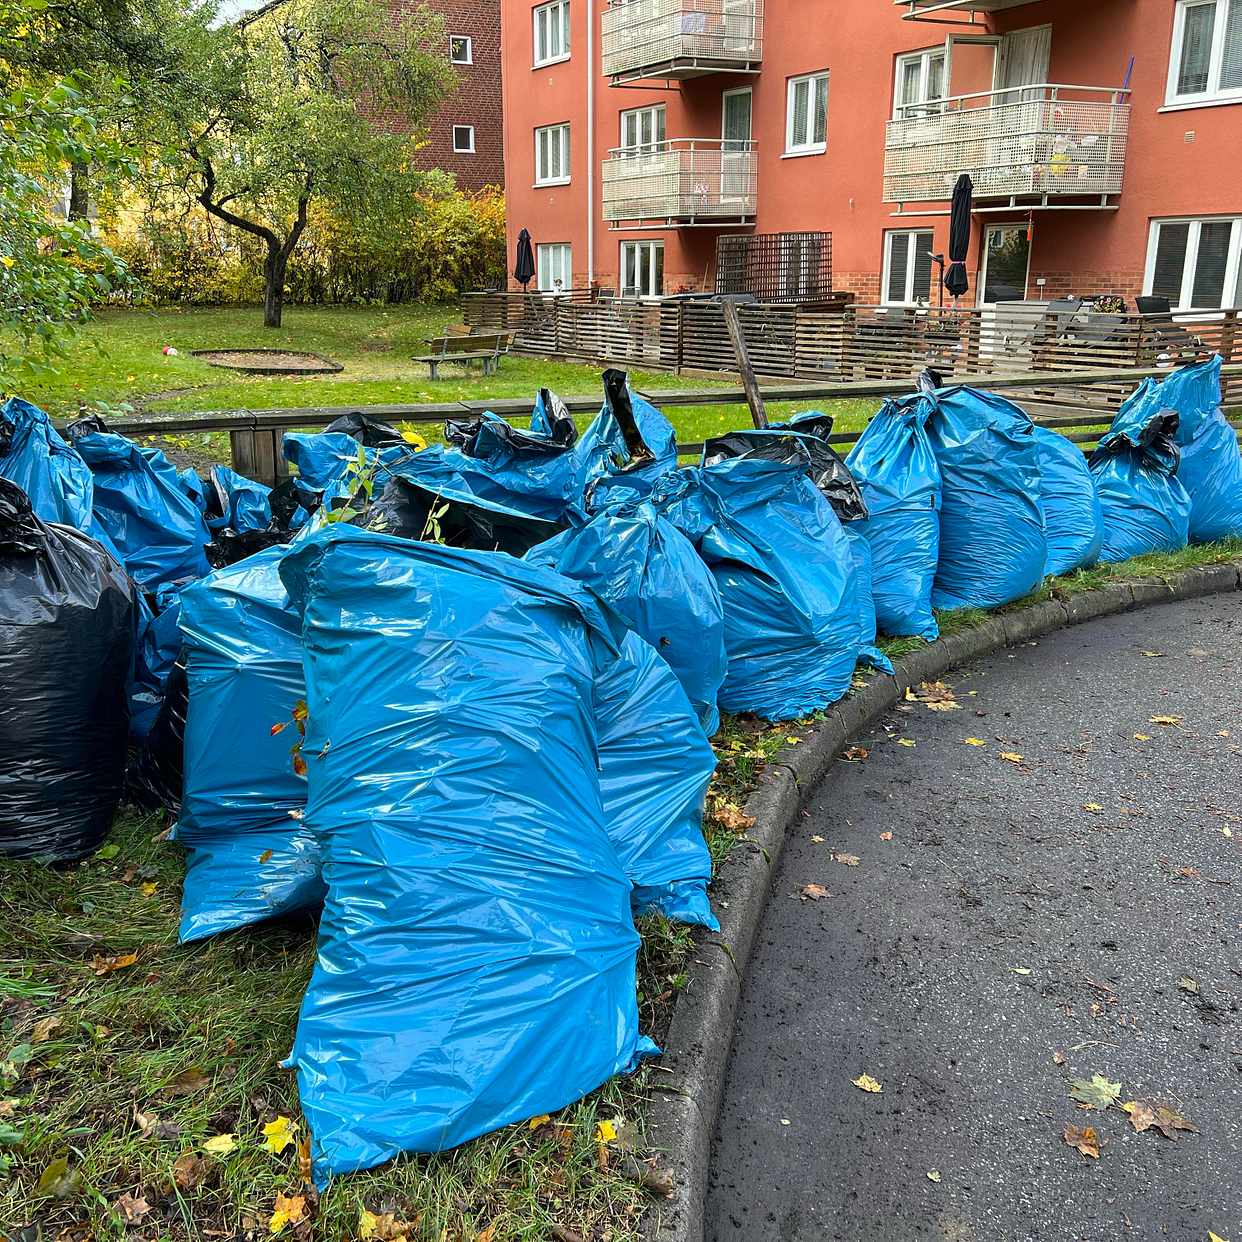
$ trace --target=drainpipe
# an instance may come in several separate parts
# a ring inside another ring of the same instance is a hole
[[[586,54],[587,71],[586,92],[587,132],[586,148],[587,154],[586,196],[588,287],[594,282],[595,254],[594,220],[595,152],[595,106],[594,40],[595,30],[595,0],[586,0],[587,39]]]

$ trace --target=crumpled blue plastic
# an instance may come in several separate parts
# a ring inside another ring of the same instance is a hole
[[[703,803],[717,760],[674,673],[642,638],[630,631],[623,641],[620,655],[601,672],[595,684],[601,791],[607,833],[635,889],[630,898],[638,914],[659,913],[673,920],[720,929],[705,892],[711,876],[711,861],[702,830]]]
[[[91,470],[76,451],[59,435],[43,410],[15,396],[0,406],[0,422],[11,425],[7,450],[0,457],[0,475],[19,485],[29,498],[33,512],[45,522],[71,526],[95,538],[120,559],[108,536],[96,520],[93,511],[94,485]]]
[[[130,732],[132,741],[145,740],[163,702],[165,684],[181,649],[181,638],[179,626],[180,593],[184,583],[164,585],[152,594],[153,606],[145,593],[136,590],[138,631],[134,670],[127,689],[130,705]]]
[[[1177,476],[1180,453],[1174,441],[1178,418],[1174,412],[1154,408],[1135,394],[1120,408],[1108,433],[1100,441],[1089,462],[1101,502],[1103,539],[1099,559],[1103,563],[1115,563],[1150,553],[1178,551],[1188,545],[1192,501]]]
[[[1044,570],[1045,575],[1063,575],[1095,564],[1099,556],[1103,535],[1102,509],[1094,478],[1081,449],[1066,437],[1047,427],[1035,426],[1035,436],[1041,477],[1039,495],[1048,552]]]
[[[176,837],[188,850],[180,926],[181,940],[192,941],[301,909],[319,906],[324,894],[318,842],[298,817],[305,805],[307,784],[294,773],[291,747],[298,737],[293,711],[305,697],[300,616],[291,609],[278,567],[291,548],[271,547],[189,586],[182,595],[181,632],[186,646],[189,693],[184,742],[184,789]]]
[[[1182,451],[1177,477],[1190,496],[1192,504],[1189,531],[1190,542],[1201,543],[1242,536],[1242,457],[1235,429],[1226,421],[1221,406],[1221,358],[1218,354],[1203,362],[1176,370],[1162,380],[1151,378],[1144,381],[1121,408],[1128,416],[1141,420],[1149,413],[1173,410],[1180,416],[1174,441]]]
[[[1043,580],[1047,551],[1039,502],[1039,463],[1032,419],[1018,406],[997,394],[960,386],[920,393],[915,399],[930,407],[924,424],[940,469],[942,495],[938,568],[931,595],[936,609],[994,608],[1030,594]]]
[[[210,477],[222,515],[207,518],[207,525],[211,531],[230,529],[239,534],[267,529],[272,521],[269,488],[223,465],[216,465],[211,468]]]
[[[857,575],[857,592],[861,634],[859,658],[881,672],[892,674],[894,670],[890,660],[877,646],[877,620],[873,589],[873,562],[871,546],[864,533],[857,528],[858,522],[843,524]]]
[[[636,505],[605,511],[580,527],[567,530],[533,549],[525,558],[586,584],[663,657],[680,681],[707,735],[712,735],[720,725],[717,698],[727,670],[724,609],[715,580],[688,539],[645,501]]]
[[[297,468],[296,480],[299,490],[309,503],[321,496],[327,501],[343,493],[350,478],[362,460],[369,468],[379,463],[381,476],[386,469],[394,471],[418,456],[413,447],[403,444],[377,448],[367,447],[345,432],[304,433],[288,432],[282,437],[282,453],[286,461]],[[376,482],[382,484],[382,476]]]
[[[867,539],[872,555],[872,587],[878,631],[892,636],[918,636],[933,642],[940,633],[932,607],[932,587],[939,559],[941,486],[941,473],[924,426],[930,406],[916,398],[886,402],[867,425],[845,462],[860,487],[870,516],[849,526]]]
[[[93,511],[98,522],[110,538],[130,575],[146,590],[155,591],[162,585],[205,575],[210,569],[204,549],[211,537],[198,506],[175,481],[164,468],[130,439],[115,433],[90,430],[76,437],[73,446],[93,472]]]
[[[291,1058],[310,1131],[315,1180],[383,1163],[403,1151],[440,1151],[513,1121],[557,1110],[629,1067],[653,1046],[639,1036],[635,986],[637,940],[630,909],[630,883],[603,826],[592,693],[602,663],[617,656],[618,625],[580,584],[504,554],[466,551],[349,528],[337,523],[309,537],[281,563],[282,577],[303,619],[308,701],[309,798],[306,819],[322,845],[327,893],[314,971],[304,999]]]
[[[864,638],[858,590],[858,573],[848,539],[831,506],[807,476],[805,461],[779,462],[740,457],[672,473],[659,482],[652,494],[653,506],[688,536],[712,572],[723,601],[728,672],[719,697],[720,708],[730,712],[752,712],[772,720],[793,719],[830,705],[849,690]]]

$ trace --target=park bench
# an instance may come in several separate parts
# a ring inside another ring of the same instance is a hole
[[[445,363],[458,363],[469,369],[474,362],[481,362],[483,375],[495,374],[500,358],[509,352],[514,334],[509,332],[471,333],[450,327],[443,335],[426,339],[425,343],[432,348],[430,353],[414,357],[413,361],[428,365],[432,381],[438,379],[439,367]]]

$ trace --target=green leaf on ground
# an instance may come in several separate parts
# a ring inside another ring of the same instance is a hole
[[[1089,1109],[1104,1110],[1116,1104],[1119,1099],[1121,1091],[1121,1082],[1113,1083],[1097,1073],[1090,1080],[1076,1079],[1071,1081],[1069,1094],[1082,1108]]]

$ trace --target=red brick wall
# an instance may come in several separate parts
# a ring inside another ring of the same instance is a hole
[[[430,120],[428,140],[418,153],[417,165],[427,169],[441,169],[455,174],[460,189],[477,190],[490,185],[500,187],[504,184],[500,34],[500,0],[428,0],[429,7],[444,16],[448,35],[467,35],[473,40],[473,64],[454,66],[461,83]],[[453,151],[452,133],[454,125],[472,125],[475,130],[475,154],[460,154]],[[391,13],[414,8],[422,0],[388,0]],[[377,117],[377,122],[397,132],[402,128],[402,117],[386,115]],[[448,56],[447,38],[443,53]]]

